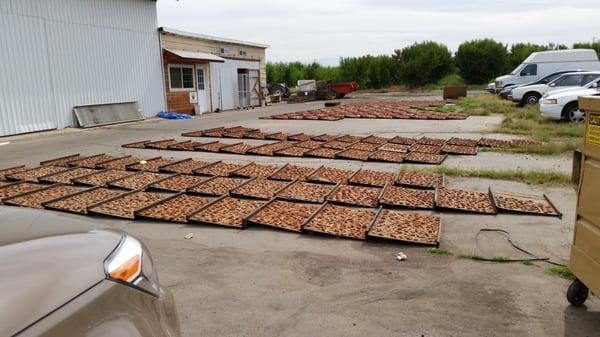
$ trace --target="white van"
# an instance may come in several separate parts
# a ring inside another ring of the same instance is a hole
[[[500,76],[495,79],[495,89],[497,90],[509,85],[521,84],[536,81],[552,73],[563,70],[574,69],[584,69],[590,71],[600,71],[600,63],[596,51],[591,49],[571,49],[569,50],[562,50],[535,52],[528,57],[508,75]]]

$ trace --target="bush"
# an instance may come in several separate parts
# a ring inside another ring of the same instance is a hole
[[[511,48],[509,58],[509,68],[506,70],[511,70],[515,68],[523,62],[531,53],[535,52],[548,50],[548,47],[540,45],[528,43],[519,43],[511,45]]]
[[[506,46],[491,39],[485,39],[481,40],[474,40],[462,43],[459,47],[455,57],[455,61],[461,76],[469,83],[478,84],[482,84],[492,79],[496,76],[501,75],[506,70],[508,63],[508,54]]]
[[[402,82],[410,86],[414,87],[437,82],[453,70],[452,55],[445,45],[430,41],[416,43],[401,50],[396,50],[394,58],[396,59],[399,69],[399,77]]]

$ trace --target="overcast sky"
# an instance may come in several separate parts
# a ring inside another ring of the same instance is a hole
[[[269,61],[308,61],[316,60],[326,64],[335,64],[339,56],[352,56],[386,54],[417,41],[430,40],[444,43],[454,52],[463,40],[490,37],[509,44],[522,41],[546,44],[550,42],[570,44],[580,41],[591,41],[593,37],[600,38],[600,0],[579,0],[575,2],[552,0],[451,1],[437,0],[255,0],[222,0],[218,1],[190,0],[159,0],[158,5],[158,15],[159,25],[197,33],[219,36],[268,44],[267,57]]]

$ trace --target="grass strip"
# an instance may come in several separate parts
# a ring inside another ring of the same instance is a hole
[[[431,172],[443,174],[450,176],[468,177],[485,178],[499,180],[511,180],[518,181],[530,184],[547,185],[565,185],[571,183],[571,176],[561,172],[546,170],[532,170],[528,171],[522,170],[502,170],[480,169],[465,169],[445,166],[441,166],[436,168],[417,170],[420,171]]]

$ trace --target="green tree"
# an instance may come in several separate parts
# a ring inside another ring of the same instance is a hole
[[[452,55],[445,45],[430,41],[424,41],[426,42],[416,43],[401,50],[396,50],[394,57],[399,70],[398,77],[402,82],[414,87],[436,82],[453,70],[453,66]]]
[[[528,43],[518,43],[512,45],[510,50],[509,57],[509,69],[511,70],[515,68],[523,62],[531,53],[535,52],[548,50],[548,47],[540,45]]]
[[[490,80],[506,71],[508,63],[508,54],[506,46],[501,43],[497,42],[492,39],[482,39],[464,42],[460,45],[455,56],[455,61],[459,70],[459,74],[469,83],[476,84],[482,84]]]

